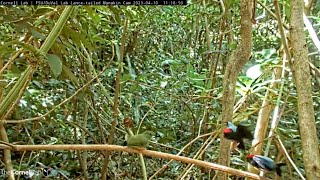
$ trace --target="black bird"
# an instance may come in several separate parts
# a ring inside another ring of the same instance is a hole
[[[240,125],[236,126],[232,123],[231,122],[227,122],[227,128],[223,131],[225,139],[226,138],[232,140],[238,143],[239,143],[238,148],[244,150],[245,148],[244,142],[243,139],[247,139],[252,140],[253,138],[253,137],[249,130],[244,126]]]

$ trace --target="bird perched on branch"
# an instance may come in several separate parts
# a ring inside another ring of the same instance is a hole
[[[146,147],[149,143],[150,140],[154,134],[154,132],[150,131],[146,131],[140,134],[129,136],[127,140],[127,146],[134,147]]]
[[[227,128],[224,129],[223,134],[224,132],[224,137],[230,140],[232,140],[238,143],[238,148],[241,149],[245,149],[245,147],[243,139],[247,139],[252,140],[253,138],[252,134],[247,129],[245,126],[240,125],[236,126],[232,123],[231,122],[227,122]]]
[[[255,167],[259,168],[265,171],[276,171],[276,174],[279,176],[281,176],[281,166],[287,165],[284,163],[277,163],[277,164],[271,159],[265,156],[249,154],[248,156],[247,154],[247,158],[250,164]]]

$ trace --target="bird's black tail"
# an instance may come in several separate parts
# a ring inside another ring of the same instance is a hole
[[[287,165],[284,163],[279,163],[277,164],[276,165],[276,172],[278,176],[281,176],[281,166]]]

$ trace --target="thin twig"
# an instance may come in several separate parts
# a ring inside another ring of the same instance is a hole
[[[298,174],[301,178],[303,180],[305,180],[304,176],[303,176],[293,161],[287,151],[284,145],[279,137],[280,136],[276,136],[276,140],[277,139],[279,143],[287,158]]]

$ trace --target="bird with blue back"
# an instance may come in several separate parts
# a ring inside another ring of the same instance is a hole
[[[244,139],[248,139],[251,140],[253,139],[253,135],[251,133],[247,128],[248,127],[238,124],[240,125],[236,126],[232,123],[231,122],[227,122],[227,129],[226,127],[223,131],[224,135],[225,138],[233,141],[237,143],[238,143],[238,148],[244,150],[245,148]]]
[[[247,154],[247,159],[250,164],[255,167],[263,170],[264,171],[268,172],[269,171],[275,171],[278,176],[282,176],[280,175],[282,174],[281,167],[287,164],[283,163],[276,163],[270,158],[265,156],[249,154],[248,156]]]

